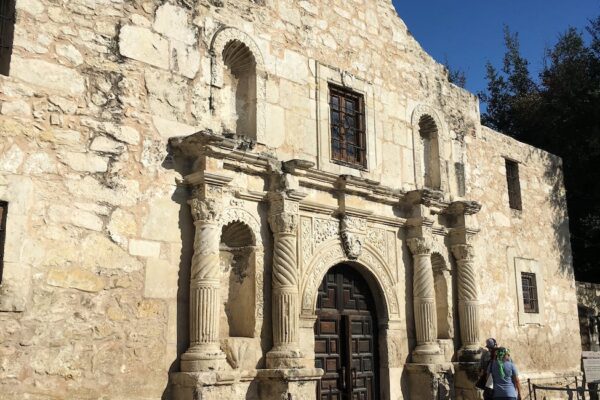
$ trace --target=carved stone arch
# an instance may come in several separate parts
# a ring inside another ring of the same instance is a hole
[[[378,290],[383,296],[383,301],[380,302],[378,312],[380,316],[380,321],[393,320],[399,320],[399,304],[395,289],[395,281],[387,264],[374,248],[369,245],[364,245],[360,256],[355,260],[351,260],[345,255],[340,239],[330,241],[316,252],[309,263],[301,290],[302,302],[301,311],[303,316],[310,316],[315,314],[318,287],[328,270],[336,264],[347,263],[356,266],[359,271],[367,272],[364,277],[376,284]]]
[[[266,71],[263,57],[258,47],[253,39],[247,34],[233,27],[223,27],[216,32],[213,37],[210,45],[211,63],[211,84],[213,88],[211,92],[212,104],[216,104],[215,97],[219,89],[223,88],[224,78],[225,59],[223,53],[229,45],[234,43],[242,57],[249,57],[254,63],[256,78],[256,125],[255,140],[264,144],[266,124],[265,108],[266,92]]]
[[[418,189],[428,187],[436,190],[447,191],[447,177],[445,171],[445,161],[443,158],[445,151],[444,133],[446,130],[444,125],[436,110],[427,105],[419,104],[413,111],[411,119],[411,123],[413,130],[413,152],[415,176],[415,182]],[[425,175],[427,170],[425,163],[430,161],[424,159],[424,155],[426,150],[422,136],[423,134],[430,135],[431,144],[436,148],[436,153],[434,161],[435,167],[433,172],[435,176],[439,176],[439,180],[435,179],[426,183]]]

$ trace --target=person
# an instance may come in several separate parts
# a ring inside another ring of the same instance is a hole
[[[500,400],[521,400],[521,388],[517,368],[511,359],[509,349],[500,346],[495,353],[495,358],[490,364],[489,370],[492,375],[494,384],[493,399]]]
[[[488,369],[489,363],[493,358],[495,352],[497,348],[497,341],[493,338],[488,338],[485,345],[486,349],[482,353],[480,361],[480,374],[486,373]]]
[[[497,347],[497,341],[493,338],[487,338],[485,345],[486,349],[483,350],[481,358],[479,367],[480,371],[480,381],[484,383],[487,382],[488,374],[490,363],[494,358]],[[483,389],[483,400],[491,400],[493,397],[493,389],[487,387]]]

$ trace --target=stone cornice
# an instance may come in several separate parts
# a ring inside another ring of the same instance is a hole
[[[433,214],[446,214],[453,215],[463,213],[468,216],[477,213],[481,207],[479,203],[472,201],[457,201],[451,203],[445,200],[443,192],[426,188],[409,192],[382,185],[377,181],[351,175],[340,175],[316,169],[314,162],[305,160],[296,159],[283,162],[276,158],[274,149],[240,138],[218,135],[209,130],[204,130],[186,137],[176,137],[169,140],[170,147],[184,156],[200,159],[208,157],[222,160],[225,169],[233,170],[266,176],[276,172],[289,174],[297,178],[300,187],[312,188],[329,192],[357,196],[381,204],[401,206],[414,205],[423,205],[432,209]]]

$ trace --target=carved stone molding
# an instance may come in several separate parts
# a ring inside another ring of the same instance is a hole
[[[313,256],[306,271],[306,280],[304,281],[302,295],[302,315],[314,315],[318,288],[327,270],[337,264],[345,262],[352,261],[346,255],[343,249],[341,241],[338,239],[319,249]],[[395,288],[395,280],[384,260],[378,255],[374,249],[367,245],[364,245],[361,253],[355,261],[367,270],[377,282],[382,292],[389,319],[399,319],[399,305]]]
[[[296,233],[298,225],[298,215],[296,215],[291,213],[283,212],[269,216],[269,223],[272,231],[276,234],[292,234]]]
[[[349,259],[353,260],[357,259],[360,255],[362,251],[362,241],[360,237],[355,233],[345,230],[341,231],[341,239],[344,250]]]

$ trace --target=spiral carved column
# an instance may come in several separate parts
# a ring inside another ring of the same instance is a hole
[[[267,368],[290,368],[299,367],[301,356],[298,343],[299,313],[298,298],[297,233],[298,220],[297,203],[291,202],[281,195],[273,195],[271,199],[271,206],[269,222],[274,235],[274,249],[272,279],[272,305],[273,347],[267,355]]]
[[[220,265],[219,254],[219,245],[221,230],[218,220],[221,209],[220,201],[213,199],[202,200],[193,198],[190,202],[195,228],[194,253],[192,258],[190,284],[190,346],[181,359],[181,370],[185,372],[191,372],[220,369],[226,356],[220,349],[219,340]]]
[[[476,274],[473,259],[473,249],[471,245],[465,244],[451,245],[451,249],[456,259],[458,268],[458,301],[460,325],[460,330],[462,345],[460,352],[461,358],[466,359],[476,358],[479,353],[479,317],[478,294],[476,279]]]
[[[414,266],[413,275],[413,293],[414,313],[417,342],[417,346],[413,352],[413,362],[418,363],[434,363],[442,360],[442,353],[437,341],[437,322],[433,271],[431,263],[431,247],[426,238],[416,238],[408,239],[408,245],[413,255],[413,262]]]

